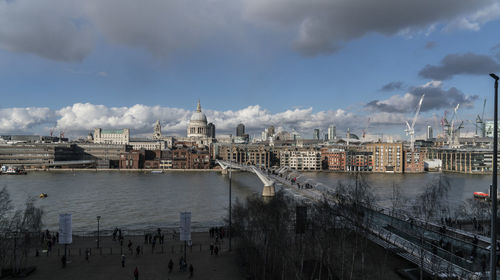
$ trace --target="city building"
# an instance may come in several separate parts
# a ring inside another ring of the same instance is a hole
[[[187,137],[190,138],[197,138],[195,137],[203,138],[208,136],[208,127],[206,115],[202,112],[201,107],[200,101],[198,101],[197,108],[195,112],[191,116],[187,130]]]
[[[126,128],[124,129],[107,129],[95,128],[94,131],[93,138],[93,142],[96,144],[128,144],[130,140],[130,130]]]
[[[426,140],[432,140],[433,138],[433,130],[431,126],[427,126]]]
[[[442,171],[472,174],[492,174],[493,151],[489,149],[481,149],[477,148],[473,149],[469,148],[458,149],[444,148],[434,148],[428,150],[428,158],[441,160],[441,165]]]
[[[160,140],[162,139],[161,126],[161,125],[159,120],[156,121],[158,122],[156,122],[154,127],[153,136],[152,138],[155,140]]]
[[[144,138],[132,138],[129,143],[130,147],[131,145],[134,150],[139,150],[143,149],[148,150],[162,150],[166,149],[167,145],[166,141],[162,140],[155,140]]]
[[[333,140],[336,138],[336,127],[334,125],[330,125],[328,129],[328,140],[332,141]]]
[[[121,169],[140,169],[144,168],[145,154],[145,150],[133,150],[120,154],[119,167]]]
[[[345,171],[350,172],[373,172],[373,153],[365,150],[361,148],[350,147],[346,152],[346,156]]]
[[[290,169],[305,171],[318,171],[322,169],[322,163],[321,152],[318,150],[313,148],[309,149],[301,149],[298,148],[294,149],[286,149],[280,151],[280,166],[286,166],[292,168]]]
[[[346,152],[344,149],[334,148],[322,148],[321,151],[321,157],[323,160],[323,169],[326,169],[332,171],[342,172],[346,171],[346,163],[347,157]]]
[[[494,132],[494,121],[485,121],[484,128],[485,126],[484,133],[487,138],[488,137],[493,138]],[[500,130],[499,128],[498,134],[500,137]]]
[[[245,133],[245,128],[244,124],[240,123],[240,125],[239,123],[236,129],[236,136],[242,137]]]
[[[214,124],[212,123],[210,123],[207,125],[208,129],[208,135],[206,135],[210,138],[216,138],[216,128]]]
[[[217,149],[217,157],[223,160],[236,162],[242,164],[254,165],[260,167],[264,167],[268,168],[272,166],[273,162],[273,154],[269,146],[259,145],[230,145],[224,144],[226,145],[219,145]]]
[[[316,140],[320,140],[320,130],[318,129],[314,129],[313,134],[313,139]]]
[[[373,167],[372,172],[404,173],[403,150],[403,143],[370,143],[366,145],[367,151],[372,153]]]
[[[415,149],[413,152],[409,149],[405,149],[404,154],[404,173],[421,173],[425,171],[425,165],[426,153],[425,149]]]

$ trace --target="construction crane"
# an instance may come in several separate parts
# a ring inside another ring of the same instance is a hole
[[[485,136],[485,127],[484,116],[484,112],[486,104],[486,99],[484,99],[483,107],[481,116],[480,118],[479,114],[477,115],[476,120],[475,127],[476,125],[476,133],[475,131],[476,136],[486,137]],[[478,132],[479,129],[480,135]]]
[[[364,140],[366,136],[366,132],[370,124],[370,120],[372,119],[368,118],[366,127],[364,128],[366,129],[363,129],[362,133],[362,137]]]
[[[457,104],[457,105],[454,109],[454,114],[453,112],[452,120],[449,133],[452,146],[456,146],[459,144],[460,130],[460,129],[464,128],[463,123],[465,122],[461,121],[460,122],[460,123],[456,128],[454,123],[459,121],[458,117],[458,113],[459,105],[461,104]]]
[[[419,102],[417,106],[416,112],[411,125],[406,120],[407,129],[405,130],[407,137],[409,134],[410,138],[410,146],[412,153],[414,150],[415,135],[414,127],[417,120],[418,115],[420,111],[421,107],[425,95],[424,93],[421,97]]]

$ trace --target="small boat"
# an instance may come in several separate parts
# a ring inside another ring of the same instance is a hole
[[[47,193],[42,193],[38,196],[41,198],[47,198],[48,197]]]
[[[9,175],[26,175],[27,173],[24,169],[15,167],[8,167],[7,169],[3,168],[3,173]]]
[[[483,199],[487,199],[489,198],[489,194],[482,192],[474,192],[473,195],[474,198]]]
[[[155,170],[151,171],[151,174],[162,174],[163,173],[162,170]]]

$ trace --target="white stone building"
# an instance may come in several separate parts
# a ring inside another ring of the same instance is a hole
[[[127,129],[108,129],[94,128],[93,142],[96,144],[129,144],[130,138],[130,130],[126,128]]]
[[[202,112],[200,102],[198,101],[197,109],[193,114],[191,117],[187,130],[187,137],[190,138],[195,138],[199,137],[200,138],[207,137],[208,135],[208,125],[206,115]]]
[[[312,150],[286,150],[280,151],[280,166],[287,166],[295,170],[312,170],[317,171],[321,170],[322,165],[321,158],[321,152],[316,150],[310,149]]]

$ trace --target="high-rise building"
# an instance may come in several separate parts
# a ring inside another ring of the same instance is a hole
[[[207,133],[208,135],[207,136],[211,138],[216,138],[216,131],[215,131],[216,129],[214,124],[213,123],[209,123],[207,126],[208,133]]]
[[[433,130],[431,126],[427,126],[427,133],[426,137],[428,141],[429,140],[433,139]]]
[[[245,128],[244,124],[240,123],[240,125],[239,123],[236,129],[236,136],[243,136],[245,133]]]
[[[328,140],[334,140],[336,137],[336,127],[334,125],[330,125],[328,129]]]
[[[275,130],[274,126],[269,126],[268,130],[267,133],[268,131],[268,136],[271,137],[273,137],[275,134]]]
[[[320,130],[318,129],[314,129],[313,135],[313,139],[315,140],[319,140],[320,138]]]

